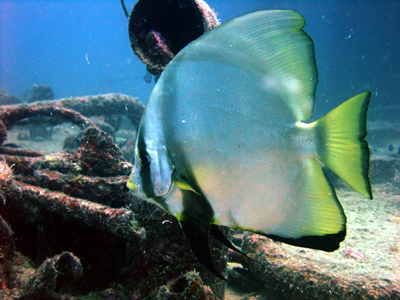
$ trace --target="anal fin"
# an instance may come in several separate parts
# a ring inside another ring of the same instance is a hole
[[[210,230],[210,234],[216,239],[227,247],[245,256],[245,257],[249,257],[246,254],[236,248],[225,236],[221,231],[218,225],[214,224],[212,224]]]
[[[222,280],[227,281],[218,271],[214,265],[212,261],[210,249],[209,244],[209,236],[211,224],[206,224],[199,219],[194,217],[189,218],[191,219],[184,220],[180,220],[180,224],[189,245],[198,260],[212,273]]]

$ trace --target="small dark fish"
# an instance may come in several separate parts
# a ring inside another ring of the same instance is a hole
[[[146,73],[144,77],[144,81],[147,83],[151,83],[153,76],[146,68]]]
[[[85,130],[83,130],[79,132],[75,137],[75,144],[76,148],[79,148],[81,146],[82,142],[82,138]]]
[[[72,150],[79,148],[81,144],[80,140],[79,140],[74,136],[69,136],[65,138],[63,145],[63,150],[67,149]]]
[[[146,73],[144,77],[144,81],[147,83],[151,83],[151,82],[153,78],[153,74],[150,73],[148,69],[146,69]],[[154,75],[154,81],[156,84],[161,74],[156,74],[158,75]]]
[[[115,142],[120,149],[125,146],[126,142],[127,144],[128,139],[124,138],[119,138],[119,137],[115,139]]]
[[[394,149],[393,145],[391,143],[388,148],[389,151],[393,151]]]

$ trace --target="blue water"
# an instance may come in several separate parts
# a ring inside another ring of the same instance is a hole
[[[76,1],[8,1],[0,0],[0,87],[19,97],[34,84],[47,84],[53,89],[56,98],[115,92],[136,96],[145,102],[154,84],[144,83],[145,67],[136,57],[131,49],[128,35],[127,22],[119,0],[109,1],[96,0]],[[399,103],[398,97],[400,82],[400,36],[397,31],[400,26],[400,1],[374,1],[370,0],[348,1],[321,1],[317,0],[297,1],[272,1],[260,0],[232,1],[208,0],[209,7],[214,8],[222,22],[240,14],[259,9],[293,9],[303,14],[307,23],[305,30],[314,40],[320,81],[317,92],[317,115],[328,111],[343,101],[358,93],[369,90],[374,93],[371,107],[394,105]],[[126,0],[129,12],[136,1]]]

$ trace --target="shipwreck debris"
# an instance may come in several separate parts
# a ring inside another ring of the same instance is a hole
[[[2,145],[7,138],[7,129],[4,123],[0,119],[0,145]]]
[[[34,102],[29,105],[25,104],[5,106],[0,106],[0,114],[4,116],[9,110],[13,110],[21,109],[22,112],[24,107],[32,109],[35,107],[48,106],[48,107],[53,106],[59,108],[69,109],[87,117],[104,115],[106,113],[112,115],[126,115],[134,128],[138,127],[142,113],[144,109],[144,105],[140,102],[138,98],[134,98],[126,95],[116,94],[104,94],[106,95],[88,96],[62,99],[50,101]],[[10,119],[10,116],[5,118]]]
[[[0,105],[9,105],[18,104],[22,103],[22,100],[19,98],[15,96],[9,94],[6,90],[2,89],[0,89]]]
[[[59,296],[55,292],[57,287],[64,286],[78,279],[82,276],[82,266],[79,258],[69,252],[64,252],[47,259],[36,269],[32,267],[28,267],[25,265],[21,265],[18,270],[15,282],[15,286],[17,290],[21,291],[19,295],[20,299],[59,299]]]
[[[53,100],[54,98],[54,93],[50,86],[44,85],[42,85],[34,84],[31,89],[27,98],[27,102],[30,103],[38,101],[49,100]]]
[[[206,32],[211,30],[220,24],[214,11],[202,0],[175,0],[171,1],[157,0],[140,0],[134,6],[129,19],[129,35],[132,49],[139,59],[147,65],[147,69],[152,75],[159,76],[166,66],[182,48]]]
[[[57,124],[67,121],[80,126],[83,130],[78,149],[70,149],[66,152],[48,153],[4,146],[0,148],[1,161],[0,184],[0,213],[6,225],[14,231],[15,255],[7,261],[10,265],[8,276],[4,269],[2,275],[6,289],[0,290],[4,299],[23,296],[32,299],[76,299],[74,295],[108,295],[136,299],[155,299],[158,288],[177,278],[189,270],[198,270],[203,282],[202,289],[209,290],[220,299],[224,297],[225,283],[216,281],[210,273],[197,263],[189,248],[176,220],[150,203],[132,197],[129,193],[126,184],[132,165],[126,160],[110,135],[96,127],[93,121],[71,108],[77,109],[88,114],[101,116],[104,111],[127,116],[136,132],[144,106],[137,99],[119,95],[100,95],[77,98],[0,107],[0,120],[3,124],[3,133],[23,120],[28,123],[30,118],[40,116],[39,120],[46,122],[51,118]],[[214,241],[213,257],[223,269],[226,260],[223,247]],[[76,257],[76,264],[67,259],[61,261],[70,261],[73,268],[61,267],[59,255],[63,256]],[[13,270],[17,270],[21,276],[17,277]],[[198,299],[197,294],[189,299]],[[71,274],[65,278],[61,274]]]
[[[355,278],[329,273],[320,272],[317,266],[310,264],[301,265],[292,260],[281,246],[279,242],[275,242],[267,238],[255,234],[245,233],[244,238],[243,250],[253,259],[246,260],[245,265],[245,269],[251,270],[252,274],[271,288],[272,287],[288,299],[329,299],[333,300],[350,299],[400,299],[400,282],[371,278]]]
[[[82,174],[96,176],[125,175],[129,175],[132,169],[132,164],[128,163],[123,156],[118,146],[114,142],[111,136],[103,131],[101,131],[94,127],[85,130],[83,134],[80,148],[78,150],[77,155],[80,160],[82,168]]]
[[[215,296],[210,288],[206,286],[204,286],[201,278],[198,272],[194,271],[190,271],[185,274],[171,281],[166,285],[162,286],[158,289],[156,299],[159,300],[169,299],[172,300],[184,300],[188,299],[197,300],[215,300],[219,299]]]

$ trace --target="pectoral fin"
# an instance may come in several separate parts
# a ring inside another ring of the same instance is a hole
[[[190,184],[183,176],[180,176],[177,182],[177,186],[181,189],[185,191],[189,191],[194,193],[200,196],[200,195]]]

